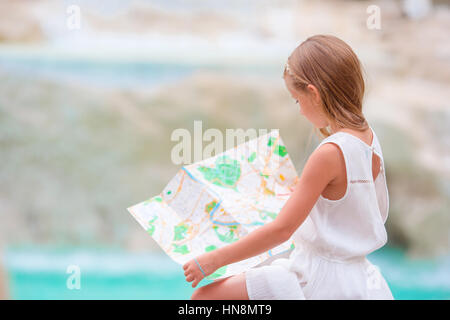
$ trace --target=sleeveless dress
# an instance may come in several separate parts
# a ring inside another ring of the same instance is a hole
[[[388,215],[389,202],[384,163],[381,147],[375,132],[370,128],[373,134],[372,145],[369,145],[350,133],[344,132],[337,132],[322,140],[316,149],[326,143],[335,143],[340,149],[344,157],[347,174],[347,188],[344,196],[336,200],[328,199],[320,195],[309,215],[292,236],[295,247],[290,253],[288,258],[279,258],[266,265],[253,267],[245,272],[248,295],[251,300],[280,300],[323,299],[393,299],[392,294],[378,267],[372,264],[365,256],[383,246],[387,241],[387,233],[384,225]],[[372,151],[380,157],[380,171],[374,182],[372,172]]]

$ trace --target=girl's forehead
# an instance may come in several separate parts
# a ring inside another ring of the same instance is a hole
[[[288,89],[291,93],[293,95],[294,95],[298,94],[293,85],[293,84],[292,80],[290,76],[284,76],[284,80],[286,85]]]

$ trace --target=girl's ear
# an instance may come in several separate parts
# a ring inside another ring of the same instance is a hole
[[[320,101],[320,94],[316,87],[314,85],[310,84],[308,84],[307,88],[307,92],[310,94],[312,98],[315,103],[319,103]]]

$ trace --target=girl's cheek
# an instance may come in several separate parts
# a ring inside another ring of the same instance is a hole
[[[304,109],[300,103],[298,104],[299,106],[299,110],[302,115],[303,113],[303,111]]]

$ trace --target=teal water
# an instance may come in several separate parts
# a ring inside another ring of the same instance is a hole
[[[247,74],[273,77],[274,74],[281,74],[282,70],[273,66],[266,66],[262,68],[258,65],[225,65],[206,63],[169,63],[149,61],[129,61],[123,60],[101,61],[94,59],[70,59],[50,57],[38,57],[28,56],[16,57],[0,53],[0,71],[13,73],[17,75],[28,75],[44,80],[51,80],[63,83],[87,84],[99,88],[148,88],[156,85],[161,86],[189,76],[198,71],[213,71],[223,73],[229,72],[235,74],[245,75]]]
[[[112,249],[33,249],[28,248],[24,249],[11,249],[7,251],[4,257],[8,274],[10,295],[14,299],[189,299],[194,290],[184,279],[182,267],[163,254],[155,253],[130,253]],[[68,278],[74,273],[67,268],[71,266],[78,266],[80,273],[80,289],[69,289],[67,285]]]
[[[28,249],[10,249],[4,254],[9,280],[10,294],[13,299],[168,299],[189,299],[194,290],[185,280],[181,266],[166,256],[158,253],[131,253],[118,250],[66,249]],[[380,267],[382,273],[386,279],[396,299],[450,299],[450,261],[448,257],[435,260],[413,260],[405,256],[400,250],[386,247],[369,256],[370,261]],[[80,289],[69,289],[66,283],[71,274],[66,272],[69,265],[78,266],[80,271]],[[207,280],[203,280],[199,286],[211,283]]]

